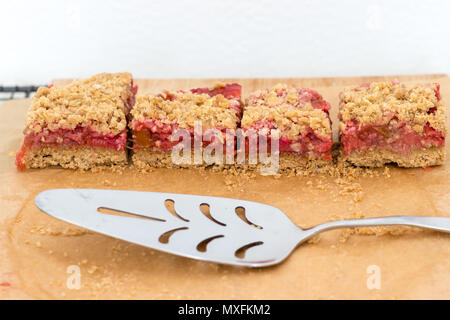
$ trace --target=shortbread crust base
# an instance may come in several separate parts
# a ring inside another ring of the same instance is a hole
[[[305,175],[323,173],[333,164],[333,161],[310,156],[300,155],[293,153],[281,153],[279,156],[279,162],[278,167],[274,167],[274,165],[269,162],[266,164],[263,163],[253,164],[248,163],[236,165],[247,170],[256,170],[260,172],[260,174],[266,175],[277,174],[288,174]],[[277,172],[273,172],[275,168]]]
[[[443,164],[445,159],[445,151],[444,147],[430,147],[432,148],[416,149],[405,155],[393,152],[389,150],[380,148],[372,148],[366,151],[354,151],[349,153],[344,159],[348,162],[356,166],[369,167],[381,167],[389,163],[394,163],[401,167],[413,168],[414,167],[425,167],[439,165]]]
[[[205,163],[201,164],[177,164],[172,161],[171,153],[170,151],[166,152],[143,149],[134,150],[132,157],[132,161],[135,167],[142,170],[147,170],[153,168],[193,168],[214,166],[216,168],[223,168],[232,167],[243,170],[257,170],[268,175],[291,172],[298,174],[305,173],[319,173],[325,170],[331,166],[333,162],[329,160],[319,159],[310,157],[300,156],[293,154],[281,154],[279,157],[279,162],[278,166],[273,166],[269,163],[265,164],[260,163],[256,164],[249,164],[247,158],[245,164],[240,164],[236,163],[232,164],[217,163],[209,164]],[[272,167],[274,170],[261,170],[261,169]],[[194,159],[192,155],[190,159]]]
[[[42,168],[54,166],[58,166],[70,169],[91,169],[98,166],[104,166],[127,165],[127,153],[124,151],[120,151],[112,149],[99,147],[73,146],[69,147],[63,146],[48,146],[40,148],[28,150],[25,155],[26,168]]]
[[[213,163],[209,164],[204,162],[199,164],[194,164],[194,156],[192,151],[190,160],[191,159],[192,163],[177,163],[172,160],[172,151],[159,151],[148,149],[135,149],[132,154],[132,163],[136,168],[145,170],[151,168],[195,168],[208,167],[213,165],[216,166],[225,166],[225,156],[222,163]],[[231,164],[226,166],[231,166]]]

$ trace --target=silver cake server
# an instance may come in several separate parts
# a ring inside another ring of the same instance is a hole
[[[228,198],[180,194],[132,191],[89,189],[55,189],[42,192],[34,200],[39,209],[53,217],[96,232],[158,250],[194,259],[239,266],[260,267],[274,265],[283,261],[301,243],[323,231],[339,228],[398,225],[413,226],[446,232],[450,232],[450,218],[440,217],[398,216],[336,221],[324,223],[308,229],[302,229],[292,223],[282,211],[275,207],[260,203]]]

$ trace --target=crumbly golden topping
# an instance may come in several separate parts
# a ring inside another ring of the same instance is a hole
[[[340,111],[340,117],[343,122],[354,120],[358,120],[361,124],[374,123],[384,124],[389,122],[393,113],[400,120],[405,122],[414,130],[420,134],[423,130],[424,125],[428,122],[430,126],[444,133],[445,133],[445,112],[443,102],[438,100],[435,93],[436,85],[420,85],[408,86],[397,83],[389,82],[374,82],[367,86],[346,88],[341,94]],[[345,128],[345,124],[341,122],[341,130]],[[434,112],[430,112],[431,108],[435,108]]]
[[[195,94],[191,92],[178,92],[176,93],[170,93],[170,100],[162,96],[155,96],[149,95],[137,97],[135,106],[131,112],[133,119],[137,121],[158,120],[165,124],[177,124],[182,128],[188,128],[193,127],[196,121],[201,121],[203,128],[221,128],[236,129],[239,122],[239,118],[237,112],[234,108],[240,107],[238,101],[226,99],[223,95],[219,94],[211,97],[207,94]]]
[[[27,114],[26,121],[26,128],[30,131],[39,132],[46,128],[53,130],[60,128],[69,129],[73,129],[79,125],[84,126],[90,126],[95,130],[102,133],[109,133],[116,134],[126,129],[126,107],[125,103],[132,94],[131,89],[131,84],[132,76],[128,73],[118,73],[114,74],[102,73],[83,80],[77,80],[66,86],[61,87],[55,86],[50,88],[44,87],[39,88],[33,99],[32,104]]]
[[[280,83],[276,85],[271,89],[265,89],[256,91],[248,97],[246,101],[246,105],[256,106],[260,106],[275,107],[279,105],[283,105],[287,104],[292,105],[296,105],[301,104],[299,89]]]
[[[247,99],[241,124],[243,129],[250,129],[255,123],[259,122],[270,121],[280,132],[280,136],[290,139],[296,139],[309,128],[313,129],[316,134],[324,137],[331,138],[331,125],[327,113],[319,109],[315,108],[309,103],[302,103],[300,97],[299,90],[295,88],[289,88],[285,85],[280,84],[269,90],[261,90],[254,93]],[[279,91],[283,91],[283,94]]]
[[[223,88],[226,87],[226,84],[222,82],[216,82],[213,86],[209,88],[211,91],[217,89]]]

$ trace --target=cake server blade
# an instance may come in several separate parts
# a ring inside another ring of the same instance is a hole
[[[40,193],[35,200],[36,206],[45,213],[53,217],[92,231],[169,253],[200,260],[240,266],[259,267],[274,265],[286,259],[296,246],[322,231],[338,228],[389,225],[405,225],[428,228],[440,231],[450,232],[450,218],[436,217],[420,217],[404,216],[335,221],[326,223],[307,229],[300,229],[278,208],[262,203],[228,198],[181,194],[119,190],[82,189],[52,189]]]

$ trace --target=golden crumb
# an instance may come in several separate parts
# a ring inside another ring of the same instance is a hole
[[[307,243],[311,244],[315,244],[319,243],[321,238],[320,239],[320,234],[314,236],[308,240],[307,239]]]
[[[390,178],[391,176],[389,167],[385,167],[384,170],[383,174],[386,178]]]
[[[208,88],[212,91],[216,89],[218,89],[226,87],[226,84],[223,82],[219,82],[215,83],[211,88]]]
[[[94,265],[93,265],[89,267],[87,271],[88,271],[89,274],[92,274],[96,272],[99,268],[98,266]]]
[[[406,226],[375,226],[371,227],[367,227],[347,228],[341,230],[339,238],[339,243],[346,243],[349,239],[351,237],[355,235],[368,236],[383,236],[387,235],[396,236],[400,236],[407,233],[421,232],[424,230],[418,228]],[[334,215],[329,217],[328,221],[344,220],[349,219],[361,219],[366,218],[365,214],[359,211],[354,211],[347,215]]]
[[[36,233],[44,236],[65,236],[69,237],[74,236],[79,236],[87,234],[91,234],[92,232],[85,229],[79,228],[67,228],[62,230],[58,230],[52,229],[53,228],[46,226],[43,225],[39,226],[34,226],[30,228],[30,233],[34,234]]]
[[[110,180],[106,179],[103,181],[103,185],[106,186],[115,186],[118,184],[115,182],[111,182]]]

